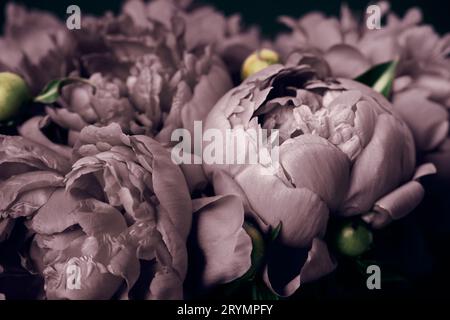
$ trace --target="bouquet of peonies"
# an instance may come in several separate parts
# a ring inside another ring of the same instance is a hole
[[[109,12],[102,17],[82,16],[80,29],[69,30],[64,23],[49,13],[27,9],[11,3],[6,6],[6,22],[0,42],[0,295],[7,299],[191,299],[211,294],[220,298],[232,296],[256,299],[277,299],[301,294],[305,283],[313,283],[350,265],[361,267],[378,258],[375,240],[384,237],[381,231],[415,210],[425,197],[425,177],[435,174],[444,185],[450,181],[450,147],[448,111],[450,104],[450,35],[440,36],[432,27],[421,23],[421,12],[413,8],[401,19],[391,12],[386,2],[375,4],[387,22],[379,28],[369,28],[366,15],[360,19],[344,5],[340,17],[328,17],[317,11],[300,18],[284,17],[279,18],[290,30],[265,40],[257,27],[243,27],[239,14],[227,17],[212,7],[181,0],[128,0],[117,15]],[[27,294],[15,288],[19,280],[28,284]]]

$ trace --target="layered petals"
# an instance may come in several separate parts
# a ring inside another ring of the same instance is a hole
[[[225,162],[213,163],[204,162],[205,172],[213,184],[216,195],[233,195],[241,199],[239,210],[229,204],[229,211],[235,214],[243,210],[249,218],[256,221],[263,232],[276,228],[281,222],[280,234],[267,253],[264,277],[266,284],[276,293],[285,296],[291,295],[305,282],[312,281],[333,270],[336,266],[322,240],[326,231],[329,215],[365,215],[372,210],[388,212],[398,218],[410,212],[421,200],[423,189],[418,180],[422,173],[414,178],[415,160],[415,150],[413,136],[385,98],[368,87],[350,80],[328,78],[324,80],[307,65],[291,64],[287,66],[273,65],[249,77],[239,86],[228,92],[216,105],[207,118],[205,129],[216,129],[219,134],[229,130],[243,133],[245,147],[242,151],[248,156],[263,149],[272,156],[280,156],[269,160],[269,171],[266,163],[226,163],[228,149],[219,150]],[[277,133],[279,138],[277,147],[268,143],[256,147],[251,143],[250,132],[262,128],[273,134]],[[310,16],[312,22],[321,16]]]

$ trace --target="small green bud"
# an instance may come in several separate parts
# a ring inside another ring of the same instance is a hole
[[[340,253],[345,255],[354,257],[362,254],[368,250],[372,244],[373,240],[372,232],[362,223],[354,223],[350,222],[343,225],[337,233],[336,238],[336,246]]]
[[[279,55],[275,51],[267,49],[262,49],[253,53],[247,57],[243,64],[241,72],[241,76],[243,80],[253,74],[262,70],[271,65],[279,63]]]
[[[9,120],[18,113],[21,107],[26,101],[30,99],[30,94],[29,89],[26,83],[23,78],[18,75],[8,72],[0,72],[0,121],[5,121]]]

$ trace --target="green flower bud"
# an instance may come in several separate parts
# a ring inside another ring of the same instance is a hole
[[[241,72],[241,76],[243,80],[255,73],[262,70],[267,67],[271,65],[279,63],[279,56],[275,51],[267,49],[262,49],[253,53],[247,57],[243,64]]]
[[[30,99],[30,93],[27,85],[23,78],[15,74],[8,72],[0,72],[0,121],[5,121],[9,120],[18,113],[21,107],[26,101]]]
[[[372,233],[364,224],[360,223],[348,222],[350,223],[345,223],[337,233],[336,238],[336,246],[340,253],[345,255],[354,257],[362,254],[367,251],[370,247],[372,243],[373,239]]]

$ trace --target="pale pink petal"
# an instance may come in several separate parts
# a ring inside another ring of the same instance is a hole
[[[425,160],[433,163],[437,168],[437,174],[439,178],[450,179],[450,138],[447,138],[435,152],[430,153],[426,155]]]
[[[53,170],[62,173],[66,172],[70,169],[70,165],[67,159],[61,156],[49,149],[25,138],[18,136],[6,136],[0,135],[0,176],[5,178],[12,175],[28,171],[32,168],[43,170]]]
[[[242,202],[238,196],[234,195],[227,195],[208,198],[202,198],[194,202],[196,213],[196,231],[198,244],[206,262],[201,276],[202,284],[207,287],[219,284],[227,283],[238,278],[248,271],[251,265],[251,261],[252,243],[250,238],[243,228],[244,218],[244,210]]]
[[[18,128],[20,135],[36,143],[44,146],[65,158],[70,159],[72,154],[72,148],[65,146],[56,144],[49,140],[41,131],[48,123],[49,117],[36,116],[26,121],[23,125]]]
[[[297,188],[305,188],[317,194],[328,206],[331,210],[335,210],[339,205],[344,197],[349,185],[350,167],[350,162],[345,154],[325,139],[315,135],[301,135],[282,144],[280,148],[280,163],[291,184]]]
[[[369,212],[375,201],[386,194],[394,190],[395,187],[409,179],[415,164],[415,151],[411,136],[409,132],[402,123],[392,116],[387,114],[380,114],[378,118],[372,139],[363,151],[354,164],[351,175],[351,182],[349,191],[339,213],[345,215],[351,215]]]
[[[339,44],[330,48],[324,55],[325,60],[327,61],[331,68],[334,77],[343,77],[352,79],[362,74],[370,68],[371,64],[369,60],[359,51],[355,47],[344,44]]]
[[[14,215],[31,214],[35,212],[35,210],[41,207],[52,193],[54,188],[63,186],[63,177],[58,174],[53,172],[37,171],[32,171],[32,172],[16,175],[0,183],[0,212],[6,212]],[[30,193],[37,190],[38,194],[32,194]],[[41,191],[38,189],[44,189]]]
[[[150,285],[149,294],[147,299],[152,300],[179,300],[183,299],[183,292],[182,281],[178,275],[173,270],[165,269],[160,271],[156,272],[155,276],[152,281]]]
[[[281,239],[284,244],[296,247],[302,247],[310,245],[313,238],[324,234],[328,218],[328,209],[325,203],[313,192],[305,188],[296,188],[288,186],[278,177],[271,175],[262,175],[258,165],[249,165],[246,169],[237,175],[235,179],[239,184],[246,194],[251,206],[265,223],[275,227],[281,222],[283,226],[281,233]],[[256,185],[255,183],[255,177],[259,177]]]
[[[429,100],[427,92],[416,89],[412,89],[407,91],[395,94],[393,103],[395,109],[410,128],[413,134],[418,149],[426,151],[436,148],[447,136],[449,129],[448,112],[440,105]]]

